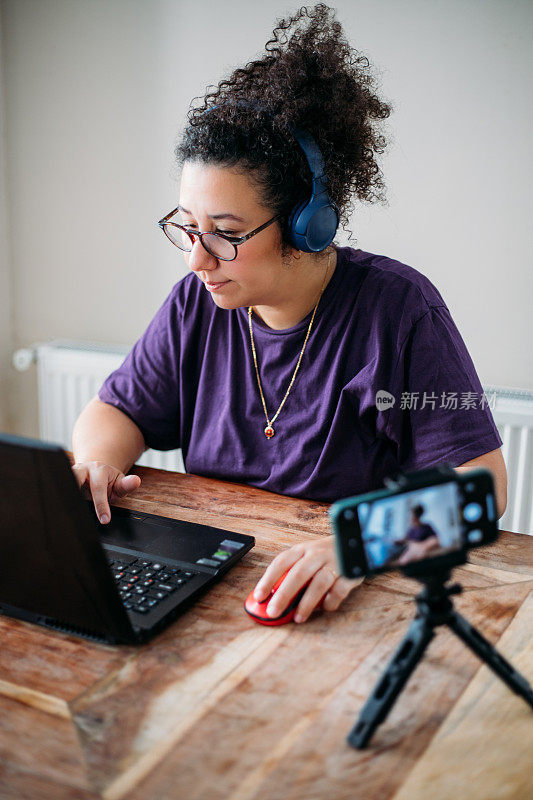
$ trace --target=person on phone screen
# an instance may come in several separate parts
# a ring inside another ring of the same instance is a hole
[[[411,508],[410,521],[410,526],[401,542],[405,543],[407,546],[396,563],[401,566],[411,562],[421,560],[429,556],[436,551],[440,549],[440,544],[437,533],[429,523],[422,522],[422,517],[426,511],[421,503]]]
[[[381,127],[392,106],[380,96],[368,59],[352,47],[330,7],[319,3],[278,22],[262,56],[236,69],[191,107],[175,152],[181,175],[179,195],[158,222],[188,273],[178,280],[120,367],[111,374],[77,420],[73,435],[74,471],[80,486],[91,494],[101,523],[110,521],[109,503],[139,487],[140,477],[126,473],[147,447],[163,450],[181,448],[186,472],[242,483],[290,496],[328,502],[382,487],[384,477],[445,462],[460,469],[486,465],[496,477],[499,515],[505,508],[505,468],[500,450],[502,442],[487,404],[481,405],[482,387],[471,358],[439,290],[421,271],[399,260],[335,241],[337,221],[346,231],[356,202],[384,200],[384,181],[377,159],[388,143]],[[254,591],[263,600],[286,570],[290,570],[268,611],[274,616],[310,580],[294,619],[304,622],[326,593],[324,609],[336,610],[355,583],[337,574],[333,536],[324,536],[291,547],[273,558]],[[330,241],[316,243],[298,228],[299,209],[310,202],[314,186],[315,200],[325,200],[328,226],[336,218]],[[449,392],[460,398],[462,392],[477,393],[476,408],[445,401]],[[383,390],[395,400],[384,407],[375,398]],[[406,394],[418,398],[415,405],[402,402]]]

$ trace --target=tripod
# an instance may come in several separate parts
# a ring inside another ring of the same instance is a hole
[[[437,626],[446,625],[517,694],[533,708],[533,690],[527,680],[508,663],[485,638],[454,609],[450,596],[462,592],[460,584],[445,585],[450,578],[450,568],[446,567],[430,575],[417,574],[412,568],[403,570],[404,574],[417,579],[425,587],[416,597],[417,613],[406,634],[362,710],[358,720],[348,737],[349,744],[355,748],[362,749],[367,745],[376,729],[385,719],[412,672],[416,667],[433,637]]]

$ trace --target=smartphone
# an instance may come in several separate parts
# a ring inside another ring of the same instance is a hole
[[[494,486],[491,472],[482,468],[459,474],[447,465],[405,474],[391,487],[348,498],[333,503],[328,511],[336,542],[338,567],[342,575],[352,578],[395,569],[407,569],[416,565],[416,569],[430,571],[445,563],[450,554],[463,555],[465,561],[467,549],[494,542],[498,535]]]

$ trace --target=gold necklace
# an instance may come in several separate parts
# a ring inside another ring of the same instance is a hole
[[[274,431],[273,424],[280,412],[288,396],[291,389],[300,365],[311,330],[318,305],[324,289],[324,286],[330,264],[330,259],[328,255],[328,263],[319,296],[314,308],[305,339],[299,358],[288,388],[282,401],[277,411],[271,420],[269,420],[262,388],[258,369],[256,352],[254,343],[251,318],[253,307],[248,307],[248,316],[250,336],[252,350],[258,385],[265,414],[267,425],[264,430],[265,436],[269,439],[274,436]]]

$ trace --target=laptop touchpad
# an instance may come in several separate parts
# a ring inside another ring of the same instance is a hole
[[[111,508],[111,521],[104,525],[99,522],[92,501],[87,502],[91,514],[97,523],[102,542],[106,544],[135,549],[144,552],[159,552],[154,543],[162,536],[172,531],[172,526],[159,522],[155,522],[141,514],[138,515],[134,512],[116,507]]]
[[[154,525],[150,524],[148,520],[138,521],[134,519],[125,519],[112,516],[111,522],[106,525],[100,525],[100,532],[102,541],[108,544],[135,549],[145,552],[151,552],[154,547],[156,541],[161,535],[172,531],[171,526]]]

